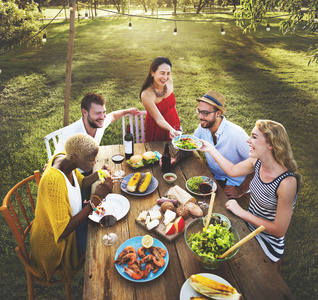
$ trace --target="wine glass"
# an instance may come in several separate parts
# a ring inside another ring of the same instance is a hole
[[[124,159],[124,156],[121,154],[117,154],[112,156],[112,161],[117,165],[118,165],[122,163]],[[126,174],[125,173],[122,169],[121,167],[120,170],[115,171],[114,174],[115,177],[122,177]]]
[[[106,210],[105,215],[101,218],[99,222],[102,227],[104,227],[108,228],[116,224],[117,220],[114,210],[110,207],[107,207]],[[118,237],[116,233],[111,232],[106,234],[105,234],[102,239],[102,243],[105,245],[110,246],[114,244],[118,241]]]
[[[179,139],[179,141],[183,133],[183,129],[181,125],[175,125],[174,128],[178,133]]]
[[[212,187],[213,183],[214,180],[212,178],[208,178],[198,185],[198,188],[201,193],[205,195],[204,196],[203,201],[200,203],[200,207],[203,209],[207,209],[209,206],[208,202],[207,204],[206,201],[206,196],[211,193],[213,186]]]
[[[178,141],[180,141],[180,139],[183,133],[183,129],[181,125],[175,125],[174,128],[178,133]],[[174,145],[172,146],[176,149],[179,149]]]

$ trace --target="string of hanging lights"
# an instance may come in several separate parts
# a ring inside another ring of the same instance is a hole
[[[128,27],[130,31],[132,28],[132,24],[131,17],[150,19],[156,20],[173,21],[175,25],[174,28],[173,35],[177,35],[177,22],[188,22],[205,23],[212,22],[221,23],[221,34],[225,36],[225,32],[223,24],[224,20],[221,21],[216,19],[196,20],[182,19],[177,20],[173,19],[158,17],[149,16],[132,14],[122,13],[100,8],[97,8],[97,10],[104,11],[110,13],[129,17],[129,22]],[[43,28],[30,38],[24,42],[13,48],[7,51],[0,53],[0,56],[12,51],[20,47],[24,44],[32,39],[44,31],[58,16],[64,8],[63,6],[60,11],[56,15],[56,16],[51,19],[48,24],[43,27]],[[47,35],[48,34],[44,33],[42,39],[43,43],[47,41]],[[88,20],[88,11],[86,8],[84,19]],[[215,14],[231,14],[233,13],[227,12],[215,12]],[[269,22],[267,22],[266,31],[270,31],[271,30]],[[74,8],[71,2],[68,6],[71,12]],[[227,20],[226,22],[237,21],[234,19],[232,20]],[[287,15],[283,15],[279,17],[289,16]],[[276,17],[274,16],[272,17],[268,17],[268,19]],[[84,6],[88,7],[88,5],[82,4]]]

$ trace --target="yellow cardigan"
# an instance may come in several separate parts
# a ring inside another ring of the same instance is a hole
[[[52,167],[52,161],[56,158],[56,154],[49,162],[44,172],[40,182],[37,199],[35,214],[35,219],[32,228],[30,241],[31,247],[31,264],[40,275],[42,280],[49,282],[53,273],[57,267],[61,267],[63,271],[63,279],[70,282],[79,267],[76,238],[75,230],[69,236],[64,239],[59,237],[64,231],[72,215],[65,178],[60,171]],[[82,187],[83,176],[76,168],[75,172],[80,188]]]

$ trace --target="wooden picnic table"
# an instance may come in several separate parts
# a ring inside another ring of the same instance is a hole
[[[242,294],[241,300],[269,300],[294,299],[293,295],[278,272],[264,253],[255,238],[241,246],[236,256],[215,270],[209,270],[201,267],[185,242],[183,234],[172,242],[167,241],[155,233],[150,233],[165,245],[169,254],[169,264],[162,275],[151,281],[140,283],[127,280],[118,273],[114,265],[115,252],[122,243],[133,237],[149,234],[147,230],[136,224],[135,220],[142,210],[149,210],[156,204],[155,200],[163,196],[171,186],[162,179],[163,174],[158,163],[144,167],[137,170],[141,172],[150,171],[157,180],[159,184],[157,189],[149,195],[141,197],[133,196],[122,191],[118,182],[114,184],[113,193],[122,194],[130,201],[130,210],[126,216],[110,228],[102,228],[99,224],[89,220],[85,268],[83,299],[128,299],[142,300],[154,299],[175,300],[179,299],[180,291],[184,283],[192,274],[203,273],[210,273],[220,276],[226,280]],[[199,175],[212,176],[208,168],[197,152],[171,168],[178,177],[176,184],[185,189],[186,179]],[[229,211],[225,209],[225,204],[228,198],[218,185],[213,211],[227,216],[242,238],[249,234],[249,230],[244,222]],[[108,146],[101,146],[97,157],[96,170],[102,167],[105,163],[114,168],[115,167],[111,159],[112,155],[125,152],[122,145],[112,145]],[[135,144],[134,153],[141,154],[150,150],[163,153],[165,142],[154,142],[153,143]],[[116,233],[120,239],[115,245],[109,246],[102,245],[102,238],[109,230]],[[137,172],[124,161],[122,165],[126,175]]]

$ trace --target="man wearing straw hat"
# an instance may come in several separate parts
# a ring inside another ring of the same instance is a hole
[[[194,136],[207,141],[214,145],[215,147],[222,155],[235,164],[248,158],[249,156],[249,147],[247,142],[248,136],[246,132],[239,126],[227,120],[223,115],[226,111],[225,106],[225,97],[216,91],[210,90],[201,97],[196,99],[198,103],[196,110],[200,123],[194,133]],[[210,170],[226,194],[230,198],[238,198],[244,195],[249,189],[249,183],[253,177],[254,174],[238,177],[230,177],[222,170],[209,153],[205,153],[208,165]],[[183,158],[187,156],[189,152],[179,151],[175,158],[172,159],[171,163],[173,164],[179,161]]]

